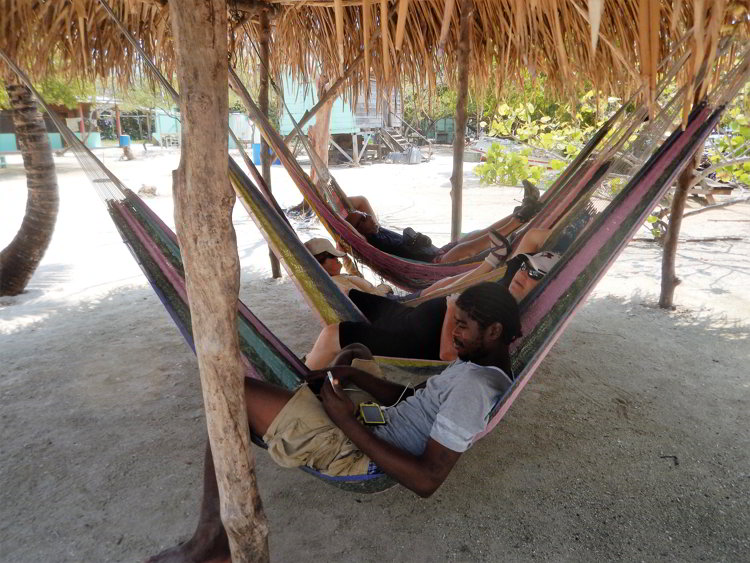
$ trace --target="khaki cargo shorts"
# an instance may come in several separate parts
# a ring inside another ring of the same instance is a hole
[[[369,460],[328,417],[321,402],[306,385],[302,385],[275,418],[262,439],[268,446],[269,455],[281,467],[292,467],[309,466],[330,476],[363,475],[368,473]],[[355,404],[367,400],[369,395],[357,390],[355,397],[352,393],[347,393]]]

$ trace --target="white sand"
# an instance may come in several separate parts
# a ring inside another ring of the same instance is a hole
[[[579,313],[498,429],[465,455],[445,484],[431,499],[421,500],[400,487],[372,497],[343,493],[297,471],[282,470],[256,449],[261,490],[271,527],[270,545],[274,560],[366,561],[629,560],[746,560],[750,549],[750,378],[749,359],[750,205],[739,205],[684,220],[683,237],[740,236],[742,241],[683,244],[679,249],[678,311],[666,312],[653,307],[659,291],[660,251],[654,244],[631,243]],[[72,156],[57,158],[61,205],[55,238],[24,296],[0,299],[0,410],[2,434],[0,464],[0,561],[135,561],[188,537],[196,520],[205,431],[196,362],[121,241],[100,201]],[[450,157],[442,153],[431,163],[416,166],[383,164],[333,171],[347,192],[367,194],[385,223],[425,231],[440,245],[448,240]],[[242,266],[242,299],[299,355],[308,350],[320,327],[289,279],[271,280],[265,243],[240,207],[234,212]],[[150,151],[146,158],[136,146],[139,161],[118,162],[119,150],[104,151],[105,162],[132,189],[154,184],[160,195],[147,202],[172,225],[171,172],[179,160],[175,152]],[[468,164],[463,230],[481,227],[508,213],[520,198],[520,188],[479,188]],[[0,170],[0,249],[15,235],[25,204],[25,180],[19,157],[10,157],[8,169]],[[282,169],[273,168],[273,189],[283,207],[301,199]],[[321,232],[316,224],[302,238]]]

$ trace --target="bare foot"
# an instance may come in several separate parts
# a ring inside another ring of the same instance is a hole
[[[231,563],[230,551],[227,537],[223,529],[219,533],[209,534],[198,532],[188,541],[166,550],[145,560],[148,563]]]

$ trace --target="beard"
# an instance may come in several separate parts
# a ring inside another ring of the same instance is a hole
[[[466,347],[463,342],[458,340],[454,339],[453,343],[457,353],[457,357],[462,361],[471,361],[475,359],[481,355],[482,351],[480,346]]]

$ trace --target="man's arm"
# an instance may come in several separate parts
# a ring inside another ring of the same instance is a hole
[[[325,375],[330,371],[333,375],[336,381],[343,387],[352,384],[373,396],[380,403],[386,405],[391,405],[397,402],[400,398],[404,398],[413,394],[413,390],[402,385],[394,383],[372,375],[364,371],[348,366],[332,366],[326,369],[310,373],[310,379],[321,375]]]
[[[328,384],[323,387],[321,395],[324,407],[331,420],[343,431],[352,442],[387,474],[422,497],[427,498],[442,484],[462,454],[449,449],[430,438],[423,453],[419,456],[415,456],[380,439],[357,421],[353,413],[353,405],[345,395]]]

